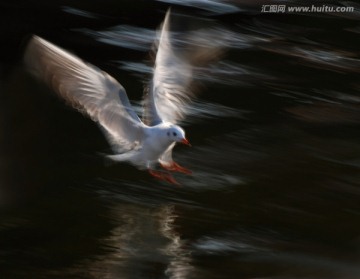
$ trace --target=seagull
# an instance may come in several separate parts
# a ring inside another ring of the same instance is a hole
[[[184,56],[176,54],[171,41],[171,35],[169,29],[170,10],[168,10],[158,36],[155,49],[156,55],[153,71],[144,99],[144,111],[143,120],[141,120],[131,105],[123,86],[107,73],[84,61],[67,51],[36,35],[32,36],[27,46],[24,57],[25,64],[29,71],[49,86],[70,105],[84,113],[100,125],[116,154],[107,156],[115,161],[123,161],[131,163],[140,169],[147,170],[154,177],[174,184],[178,184],[170,172],[178,172],[186,174],[192,174],[190,170],[177,164],[172,157],[172,152],[176,142],[191,146],[185,135],[185,131],[177,124],[186,115],[186,107],[190,102],[193,96],[190,86],[192,82],[193,66]],[[164,170],[156,169],[159,164]]]

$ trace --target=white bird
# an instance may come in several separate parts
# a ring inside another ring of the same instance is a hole
[[[177,183],[168,171],[175,171],[190,174],[189,170],[175,163],[172,157],[172,150],[177,142],[190,145],[182,128],[175,124],[185,116],[186,106],[191,100],[192,93],[190,89],[191,77],[193,73],[193,66],[183,57],[174,53],[169,30],[169,20],[170,12],[168,11],[162,26],[157,45],[157,50],[153,75],[145,99],[144,118],[142,122],[131,106],[124,88],[112,77],[98,68],[83,61],[74,55],[37,36],[32,37],[27,47],[24,58],[26,65],[30,71],[54,89],[57,93],[74,107],[84,112],[100,125],[119,154],[111,155],[111,159],[118,161],[127,161],[141,169],[147,168],[149,173],[155,177],[173,183]],[[155,170],[156,165],[160,164],[166,171]]]

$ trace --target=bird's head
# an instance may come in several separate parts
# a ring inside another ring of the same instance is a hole
[[[178,142],[191,146],[188,140],[186,139],[184,130],[180,127],[176,125],[172,125],[167,129],[166,134],[170,141]]]

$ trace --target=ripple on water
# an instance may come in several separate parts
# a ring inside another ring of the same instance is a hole
[[[63,6],[63,11],[69,14],[71,14],[79,16],[88,18],[95,19],[99,17],[97,14],[80,9],[68,6]]]
[[[241,9],[235,5],[229,3],[229,1],[213,0],[162,0],[158,0],[156,1],[165,2],[171,4],[181,5],[186,6],[194,7],[198,8],[203,9],[212,13],[219,14],[233,13],[241,11]]]

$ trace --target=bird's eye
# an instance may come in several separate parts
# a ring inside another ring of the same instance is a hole
[[[173,136],[177,136],[177,133],[175,132],[173,132]]]

